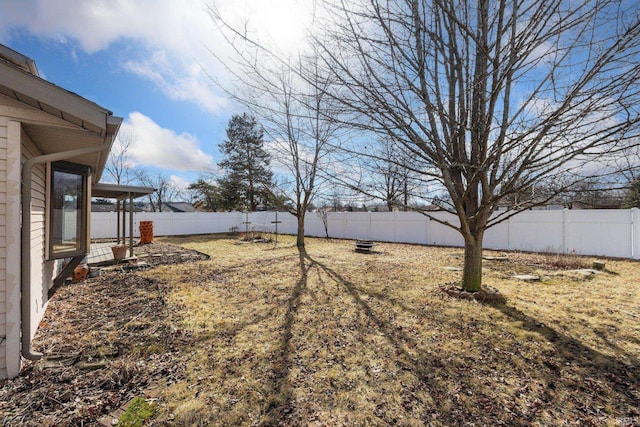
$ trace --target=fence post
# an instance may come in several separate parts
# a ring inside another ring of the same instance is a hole
[[[507,220],[507,250],[510,251],[512,250],[511,239],[511,219],[514,217],[509,217]]]
[[[640,217],[638,208],[635,207],[630,209],[630,216],[631,248],[631,259],[640,259]]]
[[[348,224],[349,216],[349,212],[343,212],[343,229],[344,237],[348,239],[352,238],[352,236],[348,235],[347,236]]]
[[[562,220],[562,253],[566,253],[568,252],[567,245],[567,225],[568,209],[564,207],[563,211]]]
[[[393,216],[394,226],[394,230],[393,241],[396,242],[398,241],[398,219],[397,212],[389,211],[391,212]]]

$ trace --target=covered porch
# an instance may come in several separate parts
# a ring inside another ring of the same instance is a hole
[[[129,258],[134,256],[134,240],[133,201],[137,198],[153,193],[155,189],[150,187],[132,186],[102,183],[98,183],[92,186],[91,195],[92,197],[116,200],[116,213],[117,217],[116,244],[128,245]],[[101,257],[104,257],[103,250],[100,250]],[[127,203],[129,207],[127,210]],[[92,247],[92,254],[94,252]]]

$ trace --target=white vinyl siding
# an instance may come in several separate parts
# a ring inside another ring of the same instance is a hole
[[[0,94],[0,337],[6,337],[0,344],[0,378],[15,377],[19,373],[21,361],[20,348],[21,310],[20,306],[21,286],[21,238],[20,234],[21,216],[21,165],[28,159],[42,154],[32,142],[22,127],[21,123],[40,124],[57,128],[69,128],[69,123],[10,98]],[[53,284],[54,273],[58,263],[45,261],[46,229],[46,165],[41,164],[34,167],[32,177],[32,204],[30,250],[31,263],[30,270],[31,298],[30,335],[34,335],[46,308],[48,291]]]
[[[7,378],[7,362],[6,358],[7,354],[6,348],[7,320],[7,305],[6,292],[7,276],[6,237],[7,187],[7,119],[0,116],[0,378]]]
[[[54,274],[62,262],[46,260],[48,183],[46,164],[36,164],[27,183],[22,182],[21,175],[23,162],[43,154],[41,150],[51,154],[82,148],[108,149],[115,132],[122,121],[103,108],[90,101],[14,67],[10,62],[0,60],[0,379],[18,376],[21,365],[21,329],[25,332],[22,336],[28,344],[45,312],[48,298],[47,294],[53,284]],[[87,152],[80,161],[98,171],[102,170],[107,153]],[[31,214],[29,218],[21,218],[21,186],[27,184],[31,190],[30,205]],[[21,311],[22,282],[29,288],[28,314]],[[20,232],[28,227],[30,231],[28,238],[22,239]],[[29,319],[27,324],[21,324],[22,319]],[[21,263],[21,256],[30,261]]]
[[[31,218],[31,291],[32,302],[31,307],[31,335],[33,336],[44,313],[48,299],[47,295],[48,291],[53,284],[54,262],[45,262],[46,236],[46,166],[41,164],[34,167],[32,177]],[[31,158],[41,154],[31,142],[28,136],[23,132],[21,137],[22,143],[22,163]]]
[[[3,129],[3,135],[0,139],[6,167],[0,172],[6,188],[2,200],[4,216],[0,227],[1,245],[4,250],[3,257],[0,261],[0,268],[2,272],[3,312],[1,316],[3,327],[2,335],[6,337],[2,347],[0,377],[12,378],[18,375],[20,368],[20,292],[21,280],[20,221],[21,143],[21,127],[19,122],[11,121],[0,115],[0,125]]]

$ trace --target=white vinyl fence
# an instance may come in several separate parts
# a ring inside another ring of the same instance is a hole
[[[488,249],[570,253],[640,259],[640,210],[635,208],[630,210],[535,210],[523,212],[486,231],[483,246]],[[328,231],[330,237],[339,238],[449,246],[463,246],[463,240],[458,232],[416,212],[363,212],[335,213],[328,213]],[[154,236],[201,234],[227,232],[233,229],[240,231],[251,230],[274,231],[275,212],[239,213],[163,213],[134,213],[134,236],[139,238],[139,221],[153,221]],[[117,218],[115,213],[91,213],[91,238],[113,238],[116,234]],[[324,225],[318,213],[307,213],[305,232],[309,236],[325,236]],[[288,213],[279,212],[278,217],[278,233],[296,234],[296,219]],[[443,213],[435,213],[437,218],[457,223],[456,217]]]

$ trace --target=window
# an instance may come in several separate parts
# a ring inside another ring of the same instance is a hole
[[[87,200],[89,168],[88,167],[65,162],[56,162],[51,164],[50,198],[49,245],[49,259],[55,259],[75,256],[87,253],[87,231],[88,205]]]

